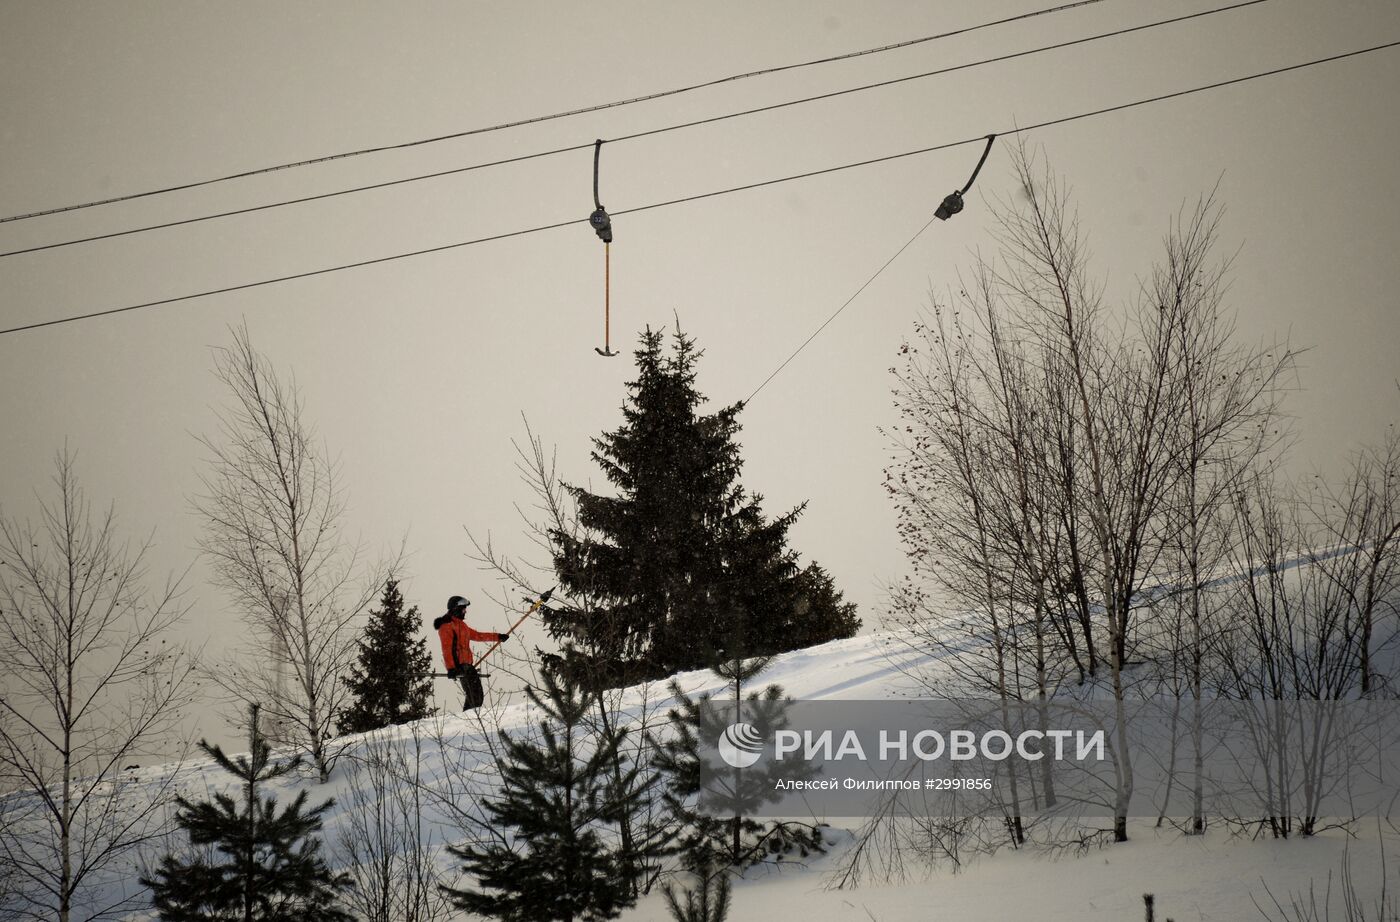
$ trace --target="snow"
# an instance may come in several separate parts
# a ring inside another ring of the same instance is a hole
[[[830,890],[832,873],[853,841],[849,830],[832,830],[836,843],[828,853],[800,865],[755,869],[735,884],[731,922],[773,922],[790,919],[852,920],[886,922],[897,920],[1114,920],[1143,919],[1142,893],[1156,894],[1159,921],[1264,919],[1254,901],[1272,908],[1270,893],[1285,905],[1315,882],[1320,897],[1330,872],[1337,892],[1348,849],[1354,883],[1368,902],[1380,891],[1381,833],[1371,820],[1360,823],[1349,833],[1334,829],[1310,839],[1252,840],[1217,825],[1199,838],[1141,821],[1130,826],[1131,842],[1075,852],[1003,851],[973,860],[959,870],[917,871],[913,880],[865,883],[857,889]],[[915,648],[899,633],[887,630],[779,656],[760,681],[779,683],[792,698],[867,700],[918,695],[921,680],[940,672],[938,658]],[[472,714],[457,714],[349,739],[352,753],[373,745],[391,745],[411,755],[415,733],[421,738],[423,785],[448,797],[489,787],[491,768],[484,751],[497,726],[508,731],[525,729],[536,718],[526,702],[516,702]],[[295,786],[308,787],[313,803],[333,795],[339,801],[325,828],[325,851],[333,856],[344,827],[349,789],[348,759],[343,757],[328,785],[316,785],[308,774],[276,787],[284,803]],[[180,767],[176,784],[189,796],[228,787],[228,777],[203,758]],[[663,682],[625,691],[623,709],[633,718],[661,719],[669,700]],[[622,917],[629,922],[668,919],[660,893],[654,893]],[[699,670],[676,677],[686,692],[719,691],[723,683],[710,673]],[[435,845],[455,840],[448,814],[433,808]],[[167,769],[152,766],[139,775],[153,786]],[[1389,854],[1400,854],[1394,830],[1383,829]]]
[[[827,890],[823,871],[838,855],[805,869],[742,881],[735,887],[730,922],[768,922],[801,919],[901,922],[907,920],[978,922],[1029,919],[1063,922],[1090,920],[1125,922],[1143,918],[1143,893],[1155,894],[1159,920],[1263,920],[1252,899],[1272,909],[1266,887],[1285,905],[1315,877],[1321,892],[1331,869],[1336,888],[1345,851],[1350,843],[1353,875],[1361,893],[1371,894],[1379,878],[1375,835],[1348,842],[1346,835],[1329,833],[1308,840],[1250,841],[1216,833],[1190,838],[1142,824],[1130,829],[1131,841],[1078,855],[1054,857],[1026,852],[1005,852],[977,862],[957,874],[942,872],[914,882],[838,891]],[[665,919],[660,898],[648,898],[623,918],[629,920]]]

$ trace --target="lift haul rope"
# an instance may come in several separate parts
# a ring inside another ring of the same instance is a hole
[[[851,94],[1020,58],[1049,51],[1054,51],[1255,5],[1270,0],[1244,0],[1238,3],[1020,51],[883,81],[856,86],[825,93],[626,134],[610,139],[611,143],[634,140],[717,123],[730,119],[760,114],[798,105],[836,98]],[[582,143],[395,179],[180,219],[36,245],[0,252],[0,258],[94,242],[350,195],[584,150],[589,145]]]
[[[0,329],[1,336],[242,291],[308,278],[553,230],[581,223],[582,219],[575,218],[419,249],[194,292]],[[1399,39],[1293,64],[1053,118],[1005,130],[1002,134],[1021,134],[1150,105],[1400,47]],[[633,214],[850,170],[976,143],[983,140],[984,136],[930,146],[712,191],[626,208],[618,214]]]
[[[370,154],[408,148],[508,129],[669,97],[727,83],[876,54],[961,35],[993,27],[1097,4],[1104,0],[1074,0],[1068,2],[936,34],[842,54],[735,74],[690,85],[570,110],[516,120],[500,124],[454,132],[432,137],[354,150],[262,167],[190,182],[97,200],[54,207],[27,213],[0,216],[0,224],[111,204],[244,178]]]

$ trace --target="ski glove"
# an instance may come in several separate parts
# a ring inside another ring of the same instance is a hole
[[[499,642],[504,642],[508,640],[510,635],[506,632],[502,632],[499,636]]]

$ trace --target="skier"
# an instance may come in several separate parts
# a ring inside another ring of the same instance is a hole
[[[468,711],[479,707],[484,702],[484,693],[480,675],[474,664],[470,641],[507,641],[509,633],[481,632],[469,627],[464,620],[465,611],[471,602],[460,596],[454,595],[447,602],[448,611],[433,622],[442,643],[443,655],[448,677],[459,679],[466,696],[464,710]]]

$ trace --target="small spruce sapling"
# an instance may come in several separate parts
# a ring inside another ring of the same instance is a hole
[[[340,716],[337,723],[340,733],[360,733],[422,719],[431,715],[432,663],[425,641],[418,633],[421,617],[416,605],[404,612],[404,599],[394,578],[386,581],[378,607],[373,611],[357,644],[357,659],[345,681],[354,701]]]
[[[140,879],[152,892],[153,904],[162,922],[352,922],[352,917],[338,907],[339,892],[351,885],[347,875],[333,873],[320,855],[319,833],[324,813],[334,804],[330,799],[307,811],[305,791],[299,793],[291,804],[279,810],[276,796],[261,797],[260,786],[296,770],[303,763],[300,755],[287,762],[273,763],[269,747],[259,732],[257,704],[250,707],[249,755],[232,757],[202,739],[199,745],[219,766],[242,781],[242,803],[226,793],[215,793],[212,800],[192,802],[178,796],[176,824],[188,834],[193,853],[183,858],[167,853],[156,870]]]
[[[675,922],[725,922],[730,908],[731,887],[727,869],[711,864],[696,872],[696,885],[680,891],[671,884],[664,885],[663,892],[668,911]]]
[[[635,889],[627,871],[640,865],[603,833],[615,827],[627,807],[616,795],[619,790],[636,791],[636,765],[628,766],[622,786],[615,783],[614,759],[627,730],[590,731],[585,719],[593,699],[569,679],[547,671],[542,675],[543,689],[527,688],[527,696],[547,716],[539,725],[539,741],[500,731],[503,754],[498,763],[502,785],[499,796],[482,801],[491,827],[482,842],[448,848],[477,883],[476,889],[443,888],[458,909],[510,922],[602,922],[616,917],[635,901]]]
[[[668,739],[655,741],[654,766],[664,780],[663,800],[678,826],[676,847],[686,868],[696,872],[709,865],[745,867],[769,858],[780,861],[793,852],[803,857],[825,850],[820,827],[779,821],[762,824],[750,816],[763,803],[779,797],[778,780],[799,781],[811,777],[815,769],[803,762],[762,762],[750,768],[702,773],[702,746],[712,746],[739,714],[765,740],[787,726],[785,699],[779,686],[771,685],[762,693],[748,693],[738,710],[706,693],[691,699],[673,679],[670,689],[679,705],[668,713],[672,733]]]

